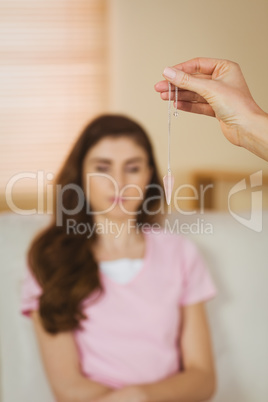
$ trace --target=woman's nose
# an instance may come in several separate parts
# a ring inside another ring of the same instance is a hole
[[[116,183],[117,188],[119,192],[121,191],[125,184],[125,180],[124,173],[121,171],[119,171],[114,173],[113,177]]]

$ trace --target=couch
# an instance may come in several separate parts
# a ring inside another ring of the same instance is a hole
[[[216,212],[202,215],[180,216],[173,214],[169,217],[172,229],[174,222],[180,223],[176,227],[196,242],[208,264],[208,268],[219,292],[217,297],[207,302],[206,307],[210,322],[218,381],[218,390],[211,400],[215,402],[268,402],[268,290],[268,211],[264,211],[262,217],[263,227],[260,233],[246,227],[227,212],[222,213]],[[30,241],[34,234],[49,222],[49,216],[39,215],[24,216],[13,213],[0,213],[0,388],[0,402],[52,402],[53,398],[40,358],[31,320],[19,313],[20,286],[25,270],[25,254]]]

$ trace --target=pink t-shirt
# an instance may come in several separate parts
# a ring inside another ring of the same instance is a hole
[[[161,232],[157,233],[148,230],[145,234],[146,246],[146,253],[143,267],[130,282],[123,284],[117,283],[100,271],[100,276],[104,289],[104,293],[94,301],[94,294],[84,301],[83,308],[88,320],[82,320],[82,329],[73,332],[78,349],[82,371],[84,375],[93,380],[115,388],[119,388],[126,385],[153,382],[166,378],[180,370],[180,351],[178,345],[178,341],[180,321],[180,307],[211,299],[216,295],[217,291],[209,273],[194,243],[187,238],[180,235]],[[27,274],[22,286],[21,313],[27,316],[31,310],[38,310],[38,296],[43,292],[27,267]]]

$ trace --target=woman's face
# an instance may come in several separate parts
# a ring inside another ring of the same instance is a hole
[[[141,205],[145,195],[146,187],[150,181],[152,173],[152,169],[148,163],[148,157],[146,151],[127,136],[123,136],[118,138],[108,137],[104,138],[92,147],[86,155],[83,164],[83,182],[86,198],[90,205],[90,210],[111,219],[125,219],[134,216]]]

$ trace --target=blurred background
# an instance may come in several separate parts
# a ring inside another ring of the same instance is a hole
[[[106,112],[124,113],[137,120],[146,128],[152,139],[162,176],[167,172],[167,105],[154,90],[154,84],[161,79],[164,68],[198,56],[228,59],[240,64],[253,97],[263,110],[268,111],[268,58],[267,49],[268,27],[268,0],[205,0],[201,2],[196,0],[59,0],[55,1],[43,0],[0,0],[0,51],[1,55],[0,74],[1,85],[0,104],[0,211],[7,211],[14,208],[27,209],[36,208],[39,213],[51,207],[52,181],[77,137],[88,122],[98,114]],[[244,149],[231,145],[222,134],[217,120],[209,117],[180,112],[179,117],[171,121],[171,167],[176,178],[175,188],[181,186],[180,196],[189,196],[189,200],[181,201],[180,209],[190,211],[200,207],[190,186],[210,185],[205,196],[205,209],[227,210],[229,189],[243,178],[249,185],[249,176],[258,171],[262,173],[263,206],[268,208],[268,163]],[[250,207],[250,196],[244,189],[232,197],[233,208],[247,211]],[[11,201],[6,199],[6,192],[12,193]]]

